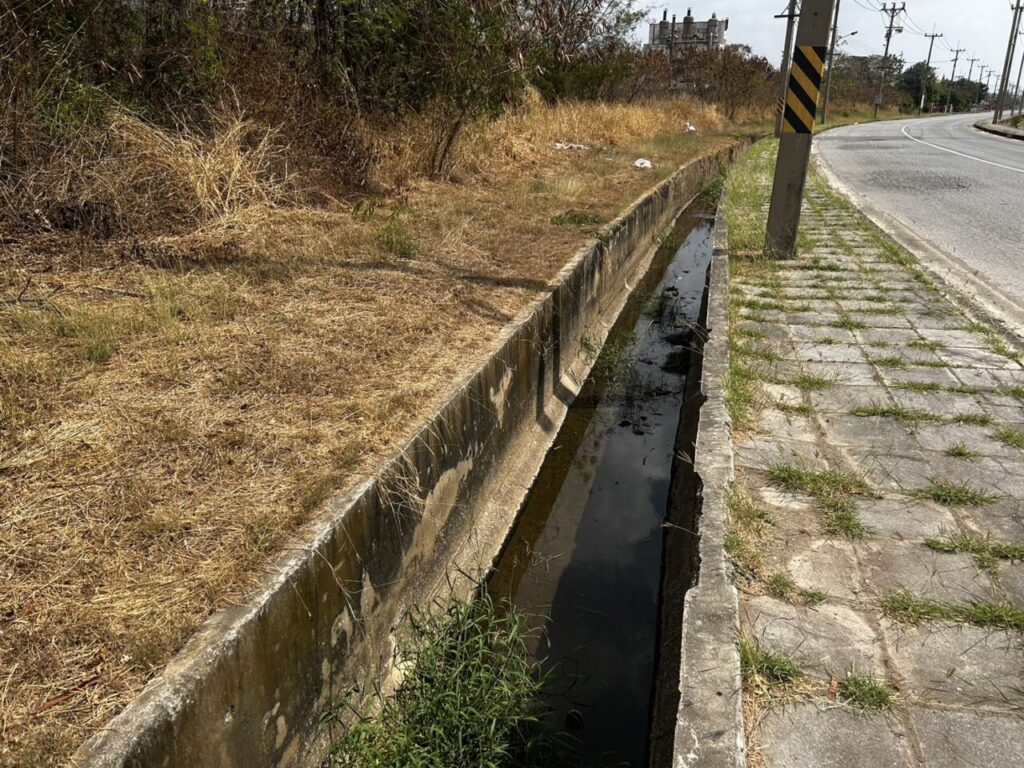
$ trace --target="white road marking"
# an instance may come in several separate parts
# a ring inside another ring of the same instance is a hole
[[[901,133],[907,138],[924,145],[943,151],[968,159],[1014,172],[1019,173],[1024,173],[1024,169],[1018,168],[987,160],[955,150],[928,142],[916,137],[910,135],[907,131],[907,125],[901,129]]]

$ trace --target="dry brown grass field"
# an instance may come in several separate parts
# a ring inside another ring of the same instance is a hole
[[[398,190],[389,196],[311,200],[306,178],[282,173],[276,151],[242,120],[227,121],[213,139],[170,134],[121,115],[111,122],[107,159],[74,172],[117,204],[82,230],[68,231],[44,215],[0,238],[0,581],[0,766],[57,765],[140,690],[214,609],[243,598],[289,538],[329,495],[346,488],[398,448],[459,378],[477,364],[501,328],[529,303],[599,225],[552,224],[557,214],[581,210],[603,223],[686,160],[731,140],[714,109],[684,99],[638,106],[531,104],[499,120],[469,128],[451,181],[439,182],[416,177],[418,149],[411,126],[394,126],[380,169],[382,189]],[[137,223],[133,234],[102,232],[106,215]],[[655,171],[639,172],[631,165],[640,156],[653,160]],[[587,150],[555,150],[554,141],[585,143]],[[700,128],[694,137],[679,131],[687,119]]]

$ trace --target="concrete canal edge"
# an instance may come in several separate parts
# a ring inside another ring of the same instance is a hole
[[[673,752],[673,767],[740,768],[746,764],[742,704],[742,683],[738,642],[738,596],[725,550],[727,523],[727,501],[734,479],[731,425],[725,402],[725,381],[729,367],[728,324],[728,239],[724,219],[720,209],[715,221],[715,240],[709,282],[706,326],[708,330],[703,356],[702,389],[706,399],[700,411],[694,455],[694,468],[700,488],[697,536],[699,564],[694,582],[684,597],[680,657],[679,702]]]
[[[451,595],[467,595],[492,564],[592,362],[591,344],[601,345],[633,288],[646,270],[662,236],[703,187],[744,145],[738,142],[690,161],[638,200],[607,228],[602,238],[580,249],[540,298],[504,329],[487,360],[457,388],[398,455],[380,465],[373,476],[337,498],[298,533],[247,601],[215,613],[164,670],[122,712],[78,749],[72,764],[84,768],[299,766],[319,762],[331,742],[331,733],[321,725],[323,713],[358,690],[388,689],[394,680],[393,655],[398,628],[408,608]],[[700,616],[712,584],[702,565]],[[708,565],[724,555],[704,550],[714,539],[707,536],[700,550]],[[716,456],[710,420],[703,449]],[[713,503],[719,492],[705,481],[705,492]],[[708,644],[710,638],[698,631],[695,642]],[[726,348],[718,338],[715,355]]]

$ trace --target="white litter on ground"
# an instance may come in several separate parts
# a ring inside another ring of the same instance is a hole
[[[634,167],[638,169],[645,170],[652,169],[653,166],[650,160],[644,158],[640,158],[634,161]]]
[[[684,132],[688,134],[691,133],[695,133],[697,130],[695,126],[687,120],[685,127]]]
[[[590,148],[586,145],[575,143],[555,142],[553,147],[557,150],[575,150],[580,151],[589,149]]]

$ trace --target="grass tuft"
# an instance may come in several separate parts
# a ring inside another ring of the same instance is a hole
[[[1008,446],[1019,449],[1024,450],[1024,430],[1008,427],[1001,427],[994,433],[993,437],[1000,442]]]
[[[851,539],[862,539],[869,531],[859,519],[854,505],[850,497],[872,495],[871,488],[861,479],[841,471],[831,470],[813,470],[792,465],[779,464],[768,468],[768,480],[774,485],[788,491],[806,493],[814,497],[819,511],[822,515],[822,528],[827,533]]]
[[[980,568],[989,572],[994,572],[998,570],[998,560],[1004,560],[1015,562],[1024,561],[1024,543],[994,540],[988,536],[983,537],[965,534],[958,534],[947,537],[926,539],[925,544],[935,551],[945,553],[964,553],[971,554]]]
[[[972,450],[963,442],[957,442],[947,448],[945,452],[948,456],[962,459],[969,460],[979,457],[978,453]]]
[[[861,709],[885,710],[891,708],[893,701],[893,690],[883,682],[872,676],[853,673],[849,673],[839,685],[839,695],[843,701]]]
[[[898,421],[910,423],[925,422],[936,422],[943,421],[943,416],[921,409],[911,409],[898,404],[888,405],[873,404],[868,406],[860,406],[851,411],[852,415],[863,417],[879,417],[892,418]]]
[[[749,638],[741,635],[739,641],[741,669],[745,679],[752,682],[773,685],[792,683],[803,677],[803,673],[800,669],[792,660],[780,653],[770,650],[757,639]]]
[[[910,494],[915,498],[931,500],[945,506],[984,506],[992,503],[996,500],[996,496],[974,488],[967,480],[958,483],[932,478],[928,486],[914,491]]]
[[[831,327],[852,331],[855,330],[862,330],[868,328],[868,325],[855,319],[847,313],[845,313],[840,315],[838,319],[830,324]]]
[[[882,613],[889,618],[903,623],[918,624],[928,621],[940,621],[1006,629],[1024,633],[1024,612],[1012,604],[1005,602],[977,602],[951,603],[919,598],[906,591],[901,591],[886,596],[881,603]]]

